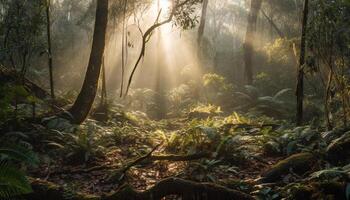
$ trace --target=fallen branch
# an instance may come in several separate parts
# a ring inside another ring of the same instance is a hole
[[[208,158],[212,156],[211,155],[210,153],[202,152],[204,153],[199,153],[187,155],[153,155],[146,160],[153,161],[187,161],[196,160],[204,158]]]
[[[129,169],[135,165],[136,165],[150,157],[155,150],[160,146],[162,145],[160,144],[155,147],[148,153],[146,155],[142,156],[131,162],[125,166],[120,169],[117,170],[111,174],[107,180],[107,182],[112,182],[119,181],[123,179],[124,175]]]
[[[156,147],[150,152],[143,156],[136,159],[136,160],[132,161],[124,167],[116,171],[124,173],[130,169],[132,167],[144,161],[152,161],[150,162],[159,161],[189,161],[212,157],[211,156],[211,153],[205,153],[207,152],[193,154],[185,155],[150,155],[158,148]],[[103,165],[99,166],[94,166],[86,169],[64,170],[63,170],[56,172],[51,173],[50,175],[69,174],[89,173],[93,171],[106,170],[110,169],[114,169],[120,166],[121,165]]]
[[[123,187],[117,192],[109,196],[101,198],[104,200],[160,200],[165,197],[171,195],[176,195],[180,197],[184,200],[190,200],[194,199],[199,200],[214,200],[218,199],[223,200],[254,200],[254,198],[250,195],[215,184],[211,183],[199,183],[191,181],[181,179],[177,178],[168,178],[159,182],[153,187],[148,190],[141,192],[134,190],[131,186],[127,185]]]

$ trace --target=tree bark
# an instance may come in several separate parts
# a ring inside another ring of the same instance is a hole
[[[98,0],[97,3],[95,24],[95,28],[94,30],[92,48],[88,65],[83,85],[81,90],[75,102],[69,111],[73,117],[73,122],[77,124],[81,123],[85,120],[89,113],[93,104],[96,95],[101,68],[104,51],[105,45],[106,32],[108,19],[108,0]]]
[[[300,57],[297,75],[297,86],[296,90],[297,102],[297,107],[296,122],[298,126],[302,125],[303,121],[303,109],[304,89],[304,67],[303,69],[305,62],[306,40],[306,32],[308,17],[308,11],[309,13],[308,4],[309,0],[305,0],[304,3],[303,19],[302,24],[301,48],[300,53]]]
[[[153,187],[148,190],[141,192],[135,190],[128,185],[127,185],[122,188],[117,192],[107,197],[103,198],[103,200],[160,200],[167,196],[172,195],[176,195],[180,197],[185,200],[191,200],[195,199],[202,200],[211,200],[215,199],[226,200],[253,200],[255,199],[251,196],[242,192],[211,183],[199,183],[178,178],[168,178],[159,182]]]
[[[51,29],[50,12],[50,0],[47,0],[46,11],[46,18],[47,22],[46,26],[47,30],[47,35],[48,49],[47,54],[48,52],[48,64],[49,68],[50,84],[50,94],[52,99],[55,99],[54,87],[53,74],[53,61],[52,56],[51,39]]]
[[[244,54],[245,70],[245,74],[246,84],[251,85],[253,82],[253,63],[254,47],[256,30],[256,26],[257,22],[258,14],[261,8],[262,2],[262,0],[251,0],[251,6],[248,17],[248,21],[245,39],[244,46]]]
[[[197,54],[197,59],[200,59],[201,53],[201,46],[202,40],[204,33],[206,21],[207,10],[208,6],[208,1],[210,0],[203,0],[203,2],[201,14],[200,22],[198,30],[197,43],[197,49],[198,47]]]

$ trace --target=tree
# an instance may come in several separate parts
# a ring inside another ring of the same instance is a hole
[[[50,80],[50,90],[51,98],[54,99],[55,97],[54,89],[53,72],[53,63],[52,56],[51,39],[51,30],[50,13],[50,0],[47,0],[46,9],[46,18],[47,22],[46,26],[47,30],[47,38],[48,48],[47,52],[48,54],[48,61]]]
[[[256,27],[258,14],[261,8],[262,2],[262,0],[251,0],[251,6],[248,17],[248,21],[245,39],[244,44],[244,52],[245,72],[246,84],[251,85],[253,82],[253,72],[252,68],[253,63],[252,61],[254,50],[255,37],[256,31]]]
[[[163,59],[159,56],[160,52],[162,52],[163,51],[161,41],[162,43],[161,34],[161,27],[159,27],[156,32],[157,39],[156,62],[156,77],[155,94],[154,98],[156,106],[156,117],[157,119],[161,119],[165,117],[166,115],[166,108],[165,89],[166,79],[162,77],[165,73],[164,64]],[[158,13],[161,12],[160,0],[158,0],[157,3],[157,7]]]
[[[296,122],[298,126],[303,124],[303,108],[304,88],[304,67],[305,61],[306,41],[306,33],[308,17],[308,0],[304,0],[304,7],[302,25],[301,45],[300,52],[300,56],[298,69],[297,76],[297,86],[296,91],[297,103],[297,107]]]
[[[203,2],[201,14],[200,22],[198,30],[197,40],[197,44],[198,48],[197,56],[198,60],[200,58],[201,46],[202,39],[204,32],[206,21],[207,10],[208,6],[208,1],[210,0],[203,0]]]
[[[105,45],[106,33],[108,18],[108,0],[98,0],[97,3],[94,33],[93,35],[92,48],[86,73],[83,85],[81,90],[76,100],[72,106],[69,111],[73,117],[73,122],[79,124],[83,122],[88,115],[90,111],[96,95],[98,84],[99,77],[101,69],[104,51]]]

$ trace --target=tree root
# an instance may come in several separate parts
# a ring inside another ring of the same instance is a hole
[[[247,194],[218,185],[210,183],[199,183],[191,181],[181,179],[177,178],[168,178],[159,182],[152,188],[143,192],[136,191],[128,185],[124,186],[117,192],[109,196],[101,198],[104,200],[160,200],[165,197],[171,195],[176,195],[182,197],[183,200],[214,200],[218,199],[223,200],[253,200],[254,198]]]

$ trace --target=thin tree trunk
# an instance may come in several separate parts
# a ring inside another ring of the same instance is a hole
[[[85,120],[89,113],[93,104],[96,95],[98,84],[99,77],[101,69],[105,45],[106,31],[107,27],[108,15],[108,0],[98,0],[97,3],[95,24],[95,28],[94,30],[92,48],[88,65],[83,85],[81,90],[75,102],[69,111],[73,117],[73,122],[79,124]]]
[[[303,17],[302,26],[301,47],[300,53],[300,57],[297,75],[297,86],[296,90],[297,102],[297,107],[296,122],[298,126],[302,125],[303,121],[303,109],[304,89],[304,71],[303,67],[305,63],[306,40],[306,32],[308,17],[308,11],[309,13],[308,4],[309,0],[305,0],[304,5]]]
[[[104,57],[103,55],[102,68],[102,82],[101,95],[101,99],[100,106],[103,107],[107,105],[107,92],[106,81],[105,68],[106,70]]]
[[[46,10],[47,30],[47,34],[48,52],[48,64],[49,68],[50,84],[50,90],[51,98],[54,99],[55,99],[54,87],[53,74],[53,61],[52,56],[51,39],[51,29],[50,12],[50,0],[47,0]]]
[[[256,31],[256,26],[257,22],[258,14],[261,8],[262,2],[262,0],[251,0],[251,6],[248,17],[248,21],[245,39],[244,46],[244,54],[245,70],[245,74],[246,84],[251,85],[253,82],[253,61],[254,47]]]
[[[206,21],[206,17],[207,13],[208,1],[210,0],[203,0],[203,4],[201,14],[200,22],[198,30],[197,42],[197,46],[198,50],[197,52],[197,56],[198,60],[200,58],[201,50],[201,46],[202,40],[204,33]]]
[[[329,72],[327,85],[326,89],[325,100],[325,114],[327,126],[327,129],[330,130],[332,129],[332,126],[330,117],[330,113],[329,102],[330,98],[331,90],[333,76],[333,72],[332,68]]]

